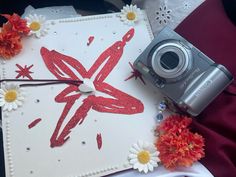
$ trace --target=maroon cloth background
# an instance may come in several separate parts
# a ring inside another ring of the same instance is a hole
[[[204,136],[206,144],[205,150],[206,156],[201,161],[215,177],[236,177],[236,96],[225,92],[223,92],[193,121],[193,126],[194,130],[200,133]],[[222,64],[228,68],[236,80],[236,26],[234,26],[228,18],[225,12],[221,0],[207,0],[200,6],[177,27],[176,31],[216,62]],[[232,92],[236,93],[236,85],[234,81],[228,90]]]

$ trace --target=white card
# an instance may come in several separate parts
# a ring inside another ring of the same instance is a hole
[[[88,78],[93,81],[96,91],[89,93],[81,93],[76,86],[65,84],[60,84],[41,86],[24,87],[26,95],[22,106],[15,110],[2,112],[3,118],[4,145],[6,172],[6,177],[60,177],[83,176],[101,176],[131,168],[128,161],[129,150],[131,146],[139,140],[154,142],[154,129],[156,122],[155,117],[158,112],[157,105],[162,97],[156,88],[152,87],[150,83],[143,78],[137,77],[131,77],[133,70],[130,64],[138,57],[151,41],[153,37],[146,16],[133,27],[126,25],[120,20],[119,13],[101,15],[51,21],[48,34],[40,39],[29,37],[23,41],[23,49],[21,53],[12,59],[1,64],[2,76],[6,79],[30,79],[22,72],[19,76],[20,67],[30,67],[32,79],[62,79],[81,80]],[[23,84],[21,81],[16,83]]]

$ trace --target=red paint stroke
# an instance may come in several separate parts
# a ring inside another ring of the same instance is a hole
[[[98,149],[100,150],[102,146],[102,137],[100,132],[98,135],[97,133],[97,137],[96,137]]]
[[[130,76],[126,79],[124,80],[126,81],[132,78],[135,78],[136,81],[138,77],[141,81],[142,81],[145,86],[146,84],[143,78],[141,73],[137,70],[135,69],[133,65],[129,62],[129,64],[131,67],[133,71],[132,70],[132,75]]]
[[[93,42],[94,38],[94,36],[90,36],[88,39],[87,46],[88,46]]]
[[[37,125],[37,124],[43,119],[39,118],[35,120],[28,125],[29,130],[30,129]]]
[[[78,87],[73,85],[69,85],[55,97],[55,101],[59,103],[65,103],[65,106],[58,121],[50,140],[51,144],[51,147],[62,146],[70,137],[69,135],[73,128],[83,123],[89,111],[92,109],[99,112],[109,113],[126,114],[135,114],[143,112],[144,107],[141,101],[113,87],[105,82],[106,77],[110,74],[121,58],[123,53],[124,47],[128,41],[130,41],[134,35],[134,29],[132,28],[123,36],[122,40],[116,42],[105,50],[97,59],[88,71],[84,67],[79,61],[71,57],[62,54],[54,50],[50,51],[42,46],[41,50],[41,54],[46,65],[49,70],[57,79],[74,80],[83,80],[83,78],[90,78],[99,70],[93,82],[97,92],[103,92],[108,96],[106,97],[91,95],[89,95],[81,101],[83,102],[72,115],[73,116],[68,118],[68,114],[71,109],[75,104],[76,100],[80,98],[81,94],[78,90]],[[62,125],[65,125],[63,129]],[[65,124],[66,119],[67,123]]]
[[[26,77],[31,80],[33,79],[30,74],[34,73],[29,70],[33,67],[33,64],[28,67],[27,66],[26,64],[24,67],[24,68],[18,64],[15,65],[20,69],[15,71],[15,72],[19,74],[16,76],[16,80],[17,79],[21,77],[25,78]]]

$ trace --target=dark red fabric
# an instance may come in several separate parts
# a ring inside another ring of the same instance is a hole
[[[193,122],[193,129],[205,136],[206,146],[206,156],[201,161],[211,172],[216,177],[236,177],[236,95],[235,97],[236,89],[236,85],[234,82],[228,89],[228,90],[219,95]],[[227,17],[220,0],[207,0],[200,6],[187,18],[175,30],[216,62],[222,64],[227,67],[236,79],[236,28]]]

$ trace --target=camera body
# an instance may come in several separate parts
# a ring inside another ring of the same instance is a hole
[[[133,64],[135,68],[167,97],[179,108],[183,111],[193,116],[197,116],[208,104],[232,82],[233,78],[231,74],[223,65],[217,64],[181,36],[166,26],[154,39]]]

